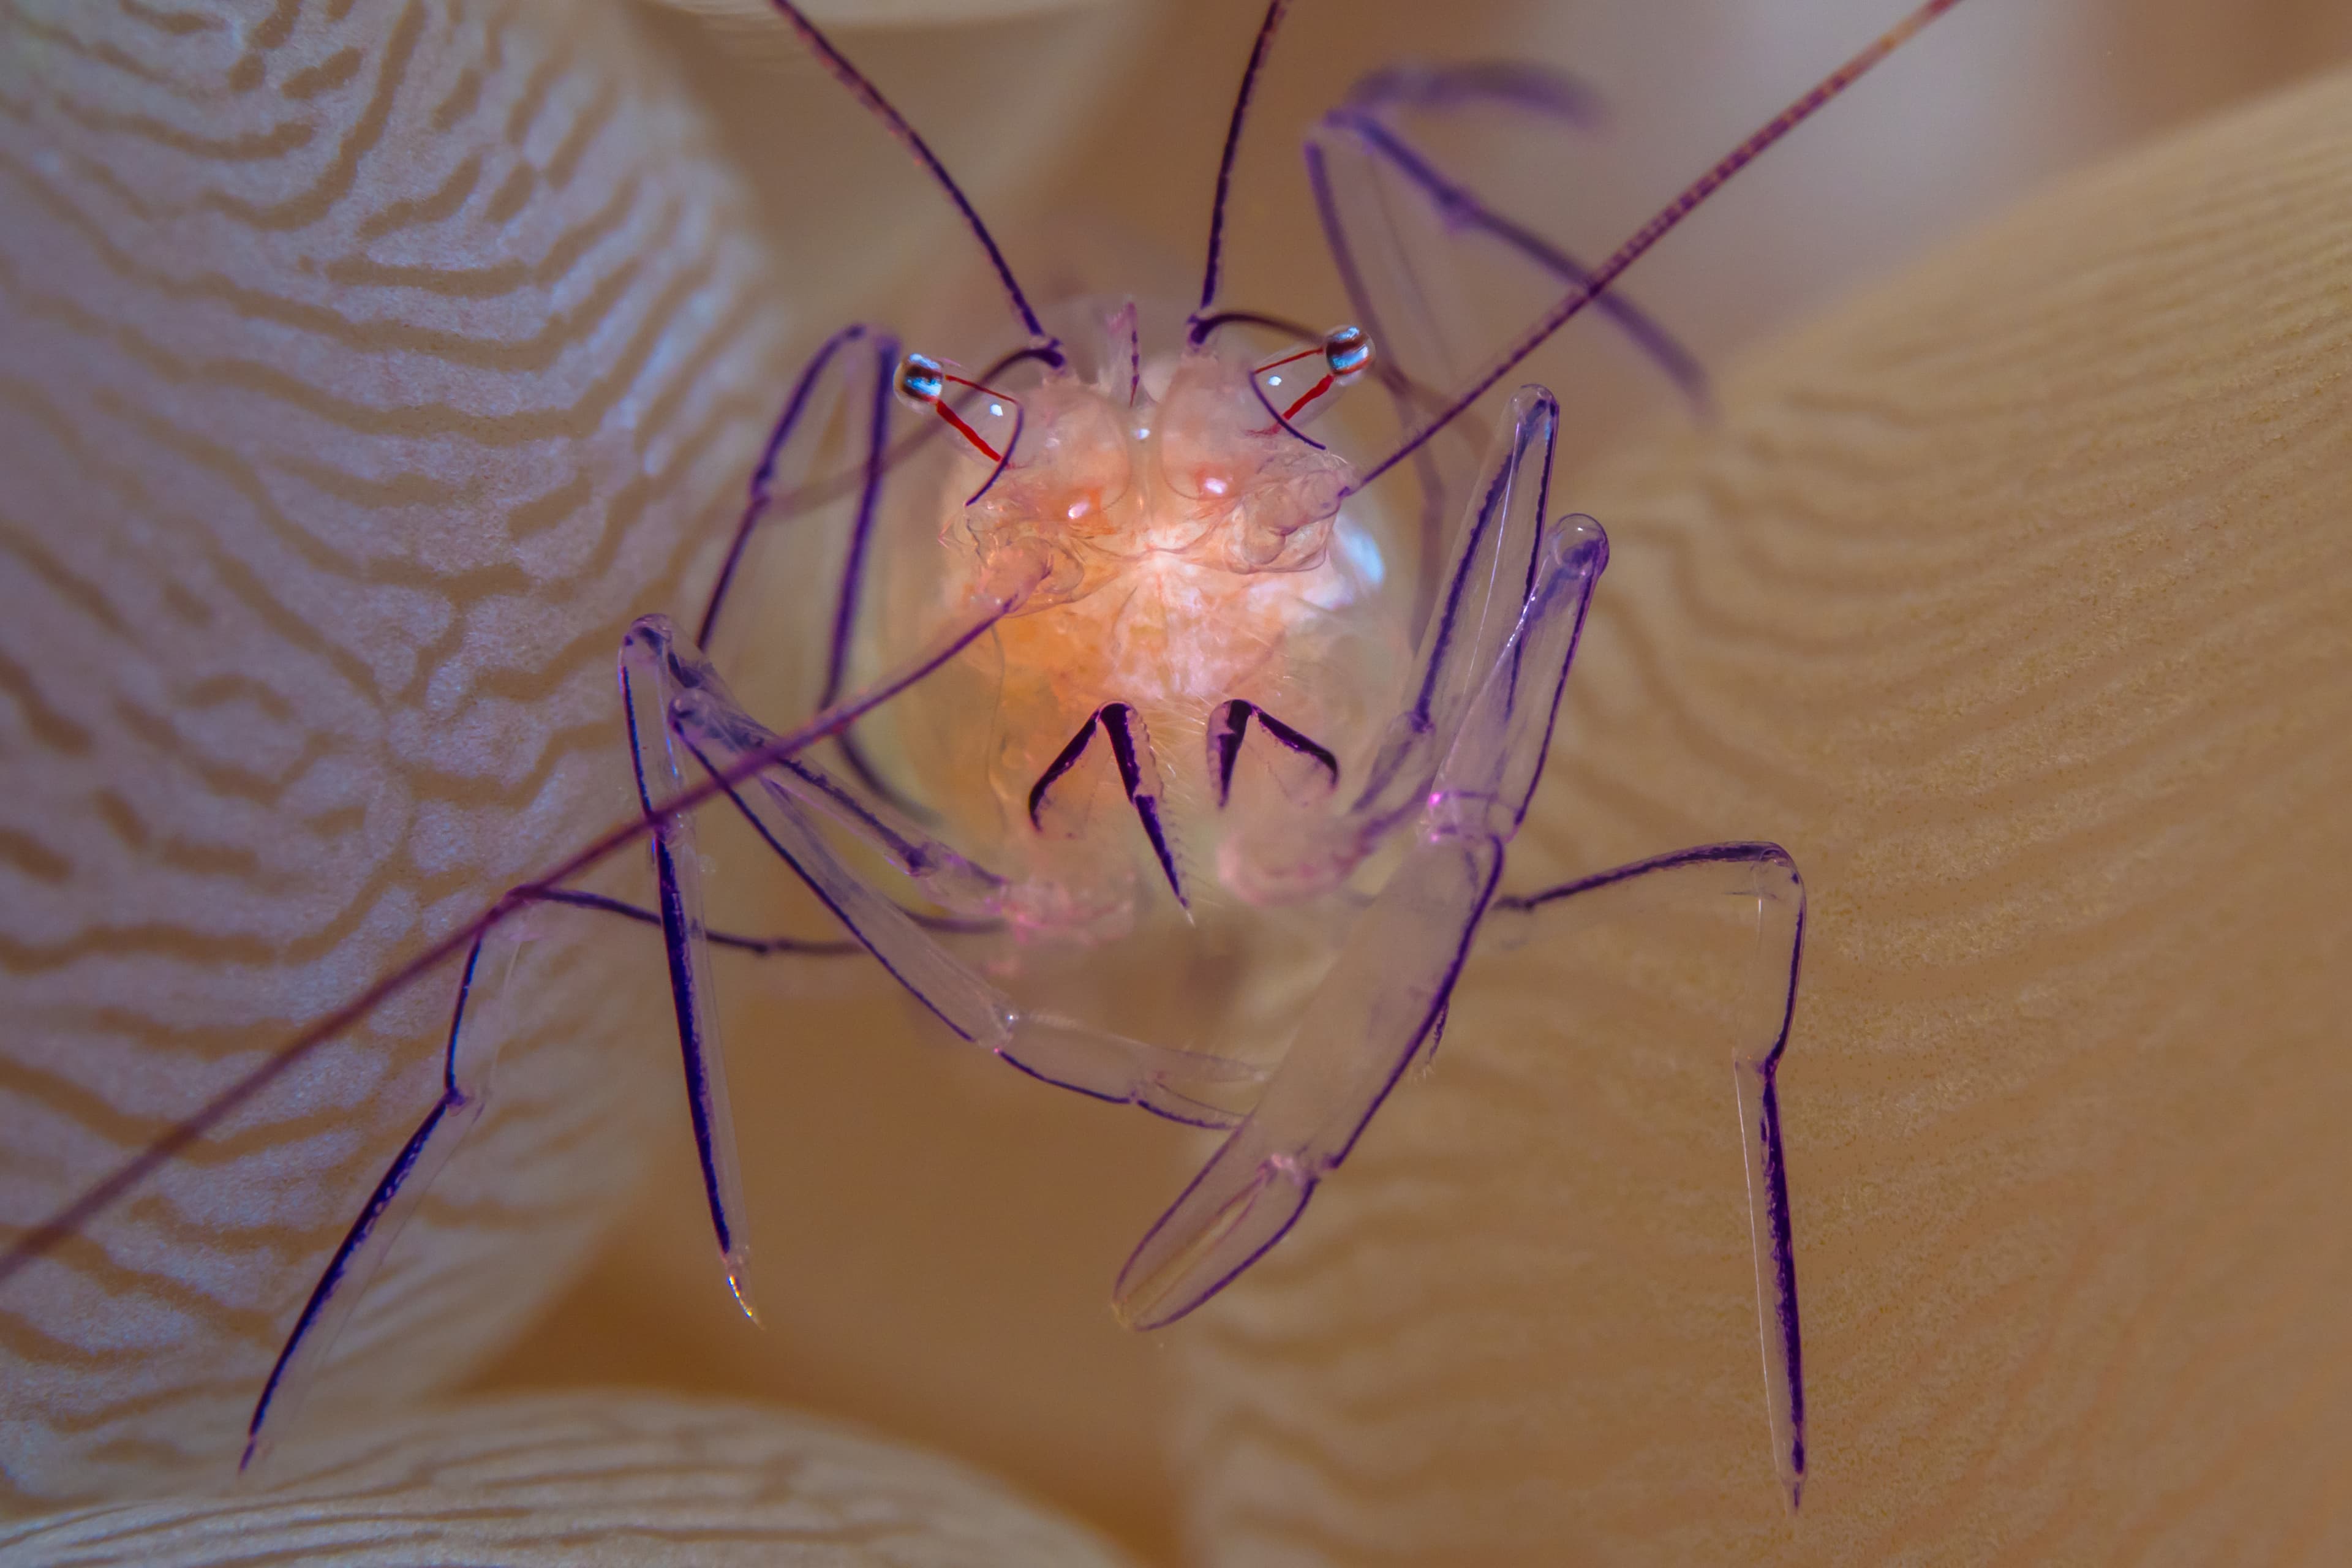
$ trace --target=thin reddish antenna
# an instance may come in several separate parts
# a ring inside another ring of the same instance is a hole
[[[771,0],[776,10],[828,71],[885,124],[944,192],[988,257],[1021,324],[1034,343],[1051,342],[999,247],[973,205],[922,137],[854,65],[824,36],[792,0]]]
[[[1270,0],[1240,84],[1223,150],[1213,196],[1205,267],[1200,303],[1192,320],[1190,342],[1197,345],[1206,336],[1200,323],[1213,303],[1220,282],[1224,222],[1237,149],[1257,78],[1291,0]]]
[[[1748,163],[1824,106],[1959,0],[1928,0],[1758,129],[1657,213],[1550,310],[1442,414],[1409,437],[1402,446],[1364,473],[1351,489],[1360,490],[1424,445],[1614,282],[1628,268]]]

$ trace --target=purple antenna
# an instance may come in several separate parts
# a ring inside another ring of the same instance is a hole
[[[1214,301],[1220,279],[1224,222],[1232,177],[1241,135],[1258,75],[1291,0],[1270,0],[1241,80],[1223,151],[1213,195],[1206,259],[1200,303],[1192,325],[1191,341],[1196,346],[1205,336],[1200,321]]]
[[[824,37],[792,0],[770,0],[776,10],[830,73],[883,122],[941,188],[988,257],[1022,326],[1036,343],[1050,341],[994,239],[971,202],[921,136],[853,64]]]
[[[1758,129],[1674,198],[1570,292],[1433,420],[1409,437],[1400,447],[1366,471],[1352,489],[1360,490],[1424,445],[1434,434],[1463,414],[1561,327],[1601,295],[1626,269],[1737,174],[1960,0],[1928,0]]]

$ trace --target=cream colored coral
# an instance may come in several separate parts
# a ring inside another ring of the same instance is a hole
[[[579,1313],[607,1312],[603,1358],[550,1338],[539,1377],[648,1376],[866,1406],[1083,1497],[1149,1514],[1160,1417],[1140,1367],[1191,1388],[1180,1491],[1199,1561],[1828,1560],[2326,1560],[2344,1554],[2347,1253],[2336,1230],[2347,728],[2343,567],[2352,85],[2339,80],[2073,186],[1749,365],[1715,432],[1648,450],[1573,493],[1616,541],[1522,879],[1714,836],[1780,837],[1811,879],[1814,944],[1786,1089],[1813,1401],[1807,1512],[1783,1520],[1765,1458],[1727,1072],[1689,1022],[1706,938],[1655,921],[1532,947],[1475,971],[1433,1079],[1410,1086],[1262,1279],[1160,1345],[1072,1331],[1174,1171],[1170,1142],[919,1054],[886,1010],[751,1002],[740,1032],[776,1092],[769,1144],[825,1121],[874,1162],[772,1165],[753,1203],[797,1258],[908,1257],[908,1271],[780,1279],[765,1340],[726,1316],[674,1116],[653,1206]],[[349,7],[176,30],[160,8],[19,5],[0,61],[5,654],[6,1216],[35,1217],[427,931],[624,809],[608,684],[625,617],[681,598],[789,366],[784,342],[831,323],[858,269],[772,271],[786,161],[750,157],[776,97],[703,103],[654,38],[701,24],[600,9]],[[0,1443],[16,1510],[219,1476],[267,1363],[351,1207],[427,1100],[446,992],[394,1014],[0,1297]],[[670,1095],[653,956],[549,924],[515,992],[526,1007],[496,1114],[377,1285],[313,1434],[331,1448],[357,1396],[413,1396],[528,1322],[602,1224],[636,1158],[631,1108]],[[454,1515],[467,1506],[433,1466],[490,1408],[401,1417],[384,1499],[256,1502],[248,1517]],[[656,1473],[707,1479],[792,1423],[592,1396]],[[983,1505],[949,1487],[928,1530],[950,1542]],[[742,1496],[711,1501],[693,1531],[737,1533]],[[898,1201],[916,1220],[844,1235]],[[415,90],[377,94],[387,58]]]
[[[1399,1093],[1297,1233],[1188,1336],[1190,1520],[1204,1562],[1348,1563],[2335,1562],[2352,1540],[2352,1247],[2339,1216],[2352,1163],[2338,1128],[2352,1084],[2343,1017],[2352,828],[2352,79],[2337,77],[2070,182],[1748,363],[1726,386],[1719,426],[1645,449],[1576,485],[1569,502],[1607,520],[1613,542],[1517,880],[1600,867],[1706,837],[1772,837],[1795,853],[1811,893],[1803,995],[1781,1080],[1804,1321],[1811,1463],[1802,1514],[1786,1518],[1766,1452],[1730,1073],[1691,967],[1737,956],[1717,936],[1653,920],[1568,931],[1472,966],[1433,1075]]]
[[[742,1404],[604,1391],[474,1400],[452,1408],[413,1410],[362,1427],[321,1435],[269,1491],[89,1506],[0,1531],[0,1563],[152,1568],[223,1568],[293,1561],[317,1565],[495,1562],[509,1568],[961,1568],[976,1563],[1022,1564],[1022,1568],[1110,1568],[1128,1560],[1081,1527],[1046,1516],[995,1482],[944,1459],[803,1415]]]
[[[627,6],[86,7],[30,0],[0,15],[0,566],[7,606],[0,620],[0,931],[5,931],[5,1216],[19,1230],[68,1203],[386,967],[630,805],[612,676],[622,629],[710,560],[789,371],[786,345],[835,311],[856,241],[838,237],[820,268],[788,266],[765,212],[797,188],[789,170],[751,184],[733,168],[682,60]],[[437,1091],[454,971],[410,993],[297,1067],[111,1211],[0,1289],[0,1508],[126,1494],[227,1478],[274,1358],[336,1243]],[[513,1337],[562,1287],[641,1171],[643,1141],[667,1083],[656,969],[601,984],[614,932],[544,921],[512,975],[486,973],[480,1038],[508,1038],[486,1120],[434,1185],[339,1342],[317,1413],[420,1397]],[[893,230],[903,239],[949,224],[898,149],[878,134],[867,153],[925,204]]]

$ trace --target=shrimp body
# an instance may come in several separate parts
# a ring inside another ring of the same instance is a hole
[[[866,954],[950,1036],[1047,1084],[1224,1135],[1216,1152],[1136,1247],[1113,1284],[1114,1312],[1137,1329],[1169,1325],[1207,1303],[1283,1237],[1412,1065],[1433,1052],[1481,932],[1526,941],[1549,910],[1627,883],[1753,908],[1757,934],[1733,1026],[1773,1458],[1793,1508],[1807,1463],[1794,1245],[1775,1074],[1789,1042],[1803,949],[1804,885],[1785,848],[1746,839],[1657,855],[1538,891],[1506,891],[1506,860],[1542,777],[1557,710],[1609,546],[1598,521],[1549,505],[1559,404],[1547,389],[1502,379],[1588,306],[1615,321],[1688,392],[1704,395],[1691,356],[1612,287],[1625,270],[1724,184],[1958,0],[1927,0],[1702,174],[1600,264],[1589,268],[1504,216],[1412,145],[1412,117],[1478,104],[1573,126],[1584,114],[1577,85],[1530,65],[1423,68],[1370,76],[1307,139],[1307,174],[1333,258],[1364,323],[1263,363],[1239,357],[1224,328],[1294,331],[1270,316],[1217,308],[1226,199],[1252,88],[1289,0],[1269,0],[1226,135],[1200,300],[1170,348],[1146,355],[1136,305],[1078,307],[1071,329],[1049,333],[983,223],[928,143],[790,0],[772,0],[780,17],[908,150],[964,217],[1027,341],[998,368],[1038,367],[1019,389],[961,379],[873,325],[846,325],[814,351],[784,399],[696,629],[647,614],[623,638],[617,673],[638,810],[313,1025],[0,1255],[3,1285],[372,1010],[446,962],[458,968],[439,1091],[326,1262],[255,1399],[241,1463],[253,1463],[300,1399],[367,1278],[484,1104],[498,1032],[467,1030],[468,999],[511,968],[514,916],[550,903],[659,931],[709,1215],[729,1285],[750,1313],[749,1252],[714,994],[713,950],[766,957]],[[1308,904],[1279,929],[1331,939],[1307,993],[1279,1028],[1242,1016],[1233,1042],[1155,1044],[1076,1016],[1056,976],[1024,997],[951,934],[1105,941],[1214,889],[1247,905]],[[1406,433],[1358,468],[1305,428],[1370,361],[1372,330],[1429,334],[1433,284],[1392,215],[1417,209],[1453,241],[1496,245],[1566,291],[1465,384],[1440,393],[1405,364],[1383,377]],[[707,653],[751,537],[853,492],[832,614],[798,651],[823,677],[812,710],[775,731],[736,698]],[[835,941],[712,930],[703,920],[696,812],[729,811],[814,896],[841,934]],[[954,431],[944,489],[914,484],[889,430],[891,384]],[[778,494],[779,474],[808,473],[837,422],[864,440],[855,491],[819,482]],[[650,907],[572,883],[633,845],[651,860]],[[1431,447],[1493,392],[1508,398],[1474,469]],[[1411,521],[1372,504],[1368,489],[1409,461],[1424,496]],[[868,606],[867,567],[880,562],[887,604]]]
[[[1169,898],[1186,909],[1213,887],[1265,902],[1245,877],[1212,870],[1202,849],[1267,818],[1314,809],[1361,751],[1411,649],[1406,613],[1363,500],[1341,501],[1355,476],[1348,460],[1286,430],[1254,385],[1251,362],[1206,345],[1142,359],[1130,305],[1095,316],[1098,350],[1021,395],[1020,435],[996,479],[985,436],[971,440],[944,490],[940,540],[952,565],[927,563],[940,604],[959,603],[1014,557],[1045,562],[1042,585],[962,657],[962,679],[907,704],[900,732],[922,731],[917,776],[987,784],[933,801],[1011,881],[1002,911],[1017,935],[1105,936],[1127,930],[1142,900]],[[1235,700],[1307,745],[1252,742],[1250,763],[1222,752]],[[1135,798],[1142,830],[1094,805],[1114,778]]]

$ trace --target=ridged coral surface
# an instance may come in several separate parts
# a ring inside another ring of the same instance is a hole
[[[329,1251],[435,1091],[446,978],[318,1054],[78,1237],[0,1288],[2,1561],[241,1562],[268,1544],[386,1563],[491,1553],[608,1561],[1090,1562],[1102,1549],[990,1485],[773,1411],[602,1393],[353,1415],[442,1388],[541,1316],[650,1158],[663,1183],[532,1376],[692,1381],[755,1397],[861,1399],[1099,1511],[1181,1512],[1200,1563],[2318,1562],[2352,1559],[2352,1249],[2344,1239],[2343,867],[2351,863],[2352,79],[2260,104],[2069,184],[1751,360],[1722,384],[1720,421],[1579,478],[1560,499],[1607,524],[1614,550],[1511,882],[1521,889],[1705,838],[1774,837],[1795,852],[1813,900],[1804,991],[1782,1079],[1811,1400],[1806,1504],[1789,1520],[1768,1457],[1729,1059],[1705,1025],[1724,932],[1632,906],[1475,963],[1430,1076],[1412,1078],[1260,1273],[1163,1340],[1084,1341],[1081,1326],[1173,1173],[1182,1138],[932,1053],[896,1002],[779,1000],[733,969],[751,1182],[784,1327],[760,1338],[730,1314],[698,1208],[656,950],[547,910],[512,982],[493,1108],[368,1294],[272,1494],[162,1501],[226,1478],[259,1385]],[[237,9],[16,0],[0,28],[0,1223],[35,1224],[400,957],[629,808],[611,671],[630,616],[691,602],[786,375],[845,287],[779,267],[776,180],[857,154],[748,156],[758,79],[717,107],[656,38],[699,23],[611,5],[288,4]],[[1160,1374],[1182,1401],[1161,1498]]]
[[[2352,942],[2340,891],[2352,855],[2352,81],[2337,79],[2241,113],[2057,189],[1756,360],[1725,389],[1721,424],[1597,472],[1569,500],[1607,521],[1614,544],[1516,881],[1601,867],[1703,837],[1770,835],[1794,852],[1812,896],[1803,994],[1781,1082],[1806,1339],[1811,1465],[1802,1513],[1789,1521],[1768,1468],[1728,1058],[1692,1019],[1708,940],[1655,918],[1567,930],[1472,967],[1433,1075],[1401,1092],[1299,1231],[1192,1334],[1189,1507],[1206,1559],[1259,1563],[2335,1562],[2352,1550],[2352,1251],[2336,1215],[2352,1164],[2335,1129],[2352,1080],[2338,997]]]

